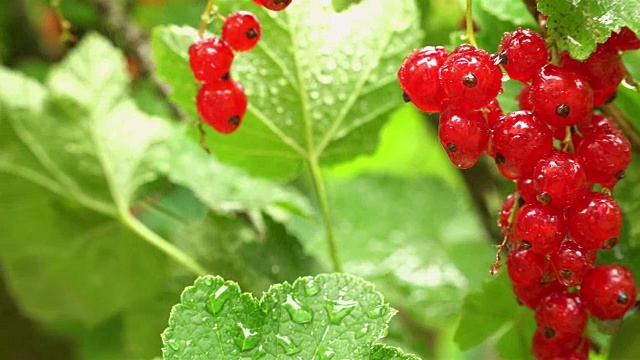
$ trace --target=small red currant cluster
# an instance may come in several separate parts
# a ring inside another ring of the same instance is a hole
[[[460,168],[470,168],[484,152],[492,157],[503,177],[516,182],[517,191],[506,199],[500,212],[499,227],[506,239],[500,248],[509,247],[507,266],[515,294],[522,304],[535,310],[537,329],[533,338],[532,352],[539,359],[587,359],[591,343],[584,335],[589,313],[599,320],[620,320],[636,301],[636,285],[631,271],[624,266],[613,264],[595,266],[598,249],[611,250],[619,240],[622,223],[622,211],[610,194],[631,161],[631,143],[612,120],[594,113],[594,107],[611,101],[626,72],[620,57],[620,51],[640,48],[640,40],[627,27],[614,34],[585,61],[576,61],[563,52],[549,64],[549,50],[544,39],[534,31],[520,28],[504,35],[495,55],[467,44],[459,46],[450,54],[442,47],[425,47],[408,54],[399,70],[398,78],[406,100],[425,112],[440,112],[439,129],[440,142],[453,164]],[[502,90],[502,74],[501,65],[510,78],[524,84],[519,95],[520,110],[503,114],[496,97]],[[498,271],[500,258],[498,252],[498,261],[492,268],[492,272]]]
[[[293,0],[251,0],[258,5],[263,6],[269,10],[278,11],[284,10],[287,6],[289,6],[292,1]]]
[[[239,11],[227,17],[222,25],[221,38],[213,37],[202,39],[191,45],[189,49],[189,60],[192,71],[196,79],[202,83],[196,98],[196,104],[198,112],[203,121],[220,133],[225,134],[231,133],[239,127],[246,112],[247,106],[247,98],[243,87],[231,78],[229,73],[235,55],[233,51],[244,52],[254,48],[261,36],[261,29],[259,21],[254,14],[244,11]]]

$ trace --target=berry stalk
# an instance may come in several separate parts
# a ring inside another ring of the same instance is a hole
[[[473,20],[472,13],[473,15],[472,8],[472,1],[474,0],[467,0],[466,5],[465,19],[466,21],[466,40],[467,40],[469,44],[474,45],[472,46],[477,47],[477,43],[475,39],[474,30]]]

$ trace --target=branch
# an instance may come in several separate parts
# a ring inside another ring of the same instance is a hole
[[[148,75],[152,83],[169,106],[174,115],[181,120],[185,120],[187,115],[176,105],[170,101],[169,97],[170,91],[167,85],[162,82],[154,72],[155,67],[151,58],[151,49],[149,43],[147,34],[138,26],[132,22],[130,20],[121,4],[113,0],[92,0],[99,9],[100,13],[104,15],[104,23],[108,29],[107,34],[112,40],[121,40],[127,49],[131,51],[139,60],[142,73]]]

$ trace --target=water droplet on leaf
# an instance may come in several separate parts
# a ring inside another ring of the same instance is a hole
[[[305,292],[307,296],[314,296],[320,292],[321,288],[319,283],[312,279],[308,281],[305,285]]]
[[[367,311],[366,315],[370,318],[373,319],[377,319],[381,317],[383,313],[383,307],[381,306],[377,306]]]
[[[340,324],[344,318],[354,310],[358,304],[356,301],[337,299],[339,300],[329,300],[326,306],[329,316],[330,323],[336,325]]]
[[[244,326],[244,324],[240,322],[236,323],[239,333],[234,337],[236,344],[241,351],[247,351],[252,349],[256,347],[260,342],[262,336],[258,331],[254,331]]]
[[[180,348],[180,343],[174,339],[169,339],[167,342],[167,343],[171,349],[175,350],[173,351],[178,351]]]
[[[309,310],[304,307],[289,294],[288,293],[286,300],[283,305],[286,310],[291,318],[292,321],[296,323],[302,324],[311,322],[313,318],[313,315],[310,310]]]
[[[336,354],[334,350],[332,348],[328,347],[320,347],[317,352],[318,358],[320,360],[329,360],[334,358]]]
[[[230,297],[232,293],[228,291],[228,286],[224,285],[217,290],[214,294],[210,295],[209,300],[206,307],[208,311],[214,315],[216,315],[221,312],[225,304]]]
[[[301,351],[301,348],[300,348],[289,338],[285,336],[280,335],[276,335],[276,339],[278,344],[282,347],[286,355],[293,355]]]

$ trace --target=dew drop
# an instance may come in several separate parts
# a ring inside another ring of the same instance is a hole
[[[383,314],[383,307],[381,306],[377,306],[367,311],[366,314],[370,319],[376,319],[380,318]]]
[[[214,285],[213,284],[213,281],[211,277],[206,277],[204,280],[205,285],[210,286]]]
[[[316,351],[319,360],[329,360],[334,358],[336,354],[334,350],[332,348],[328,347],[321,347]]]
[[[357,339],[361,338],[365,336],[369,333],[369,323],[365,323],[361,328],[356,331],[355,336]]]
[[[299,324],[303,324],[311,322],[313,318],[313,315],[310,310],[306,309],[289,294],[288,293],[286,300],[283,305],[286,310],[291,318],[292,321]]]
[[[282,347],[286,355],[293,355],[300,352],[301,348],[296,345],[291,339],[285,336],[280,335],[276,335],[276,339],[278,344]]]
[[[177,351],[180,349],[180,343],[174,339],[169,339],[167,342],[167,343],[172,350]]]
[[[207,310],[214,315],[216,315],[221,312],[225,304],[231,296],[231,292],[228,291],[228,286],[224,285],[217,290],[214,294],[210,295],[209,300],[207,304]]]
[[[236,344],[241,351],[247,351],[252,349],[256,347],[260,342],[262,336],[258,331],[254,331],[244,326],[244,324],[240,322],[236,323],[236,325],[239,330],[239,334],[235,338]]]
[[[305,285],[305,292],[307,296],[313,296],[317,295],[320,291],[321,289],[320,284],[314,280],[309,280]]]
[[[326,306],[329,316],[330,323],[336,325],[340,324],[345,317],[353,311],[356,307],[358,303],[356,301],[344,300],[339,299],[337,300],[329,300]]]

